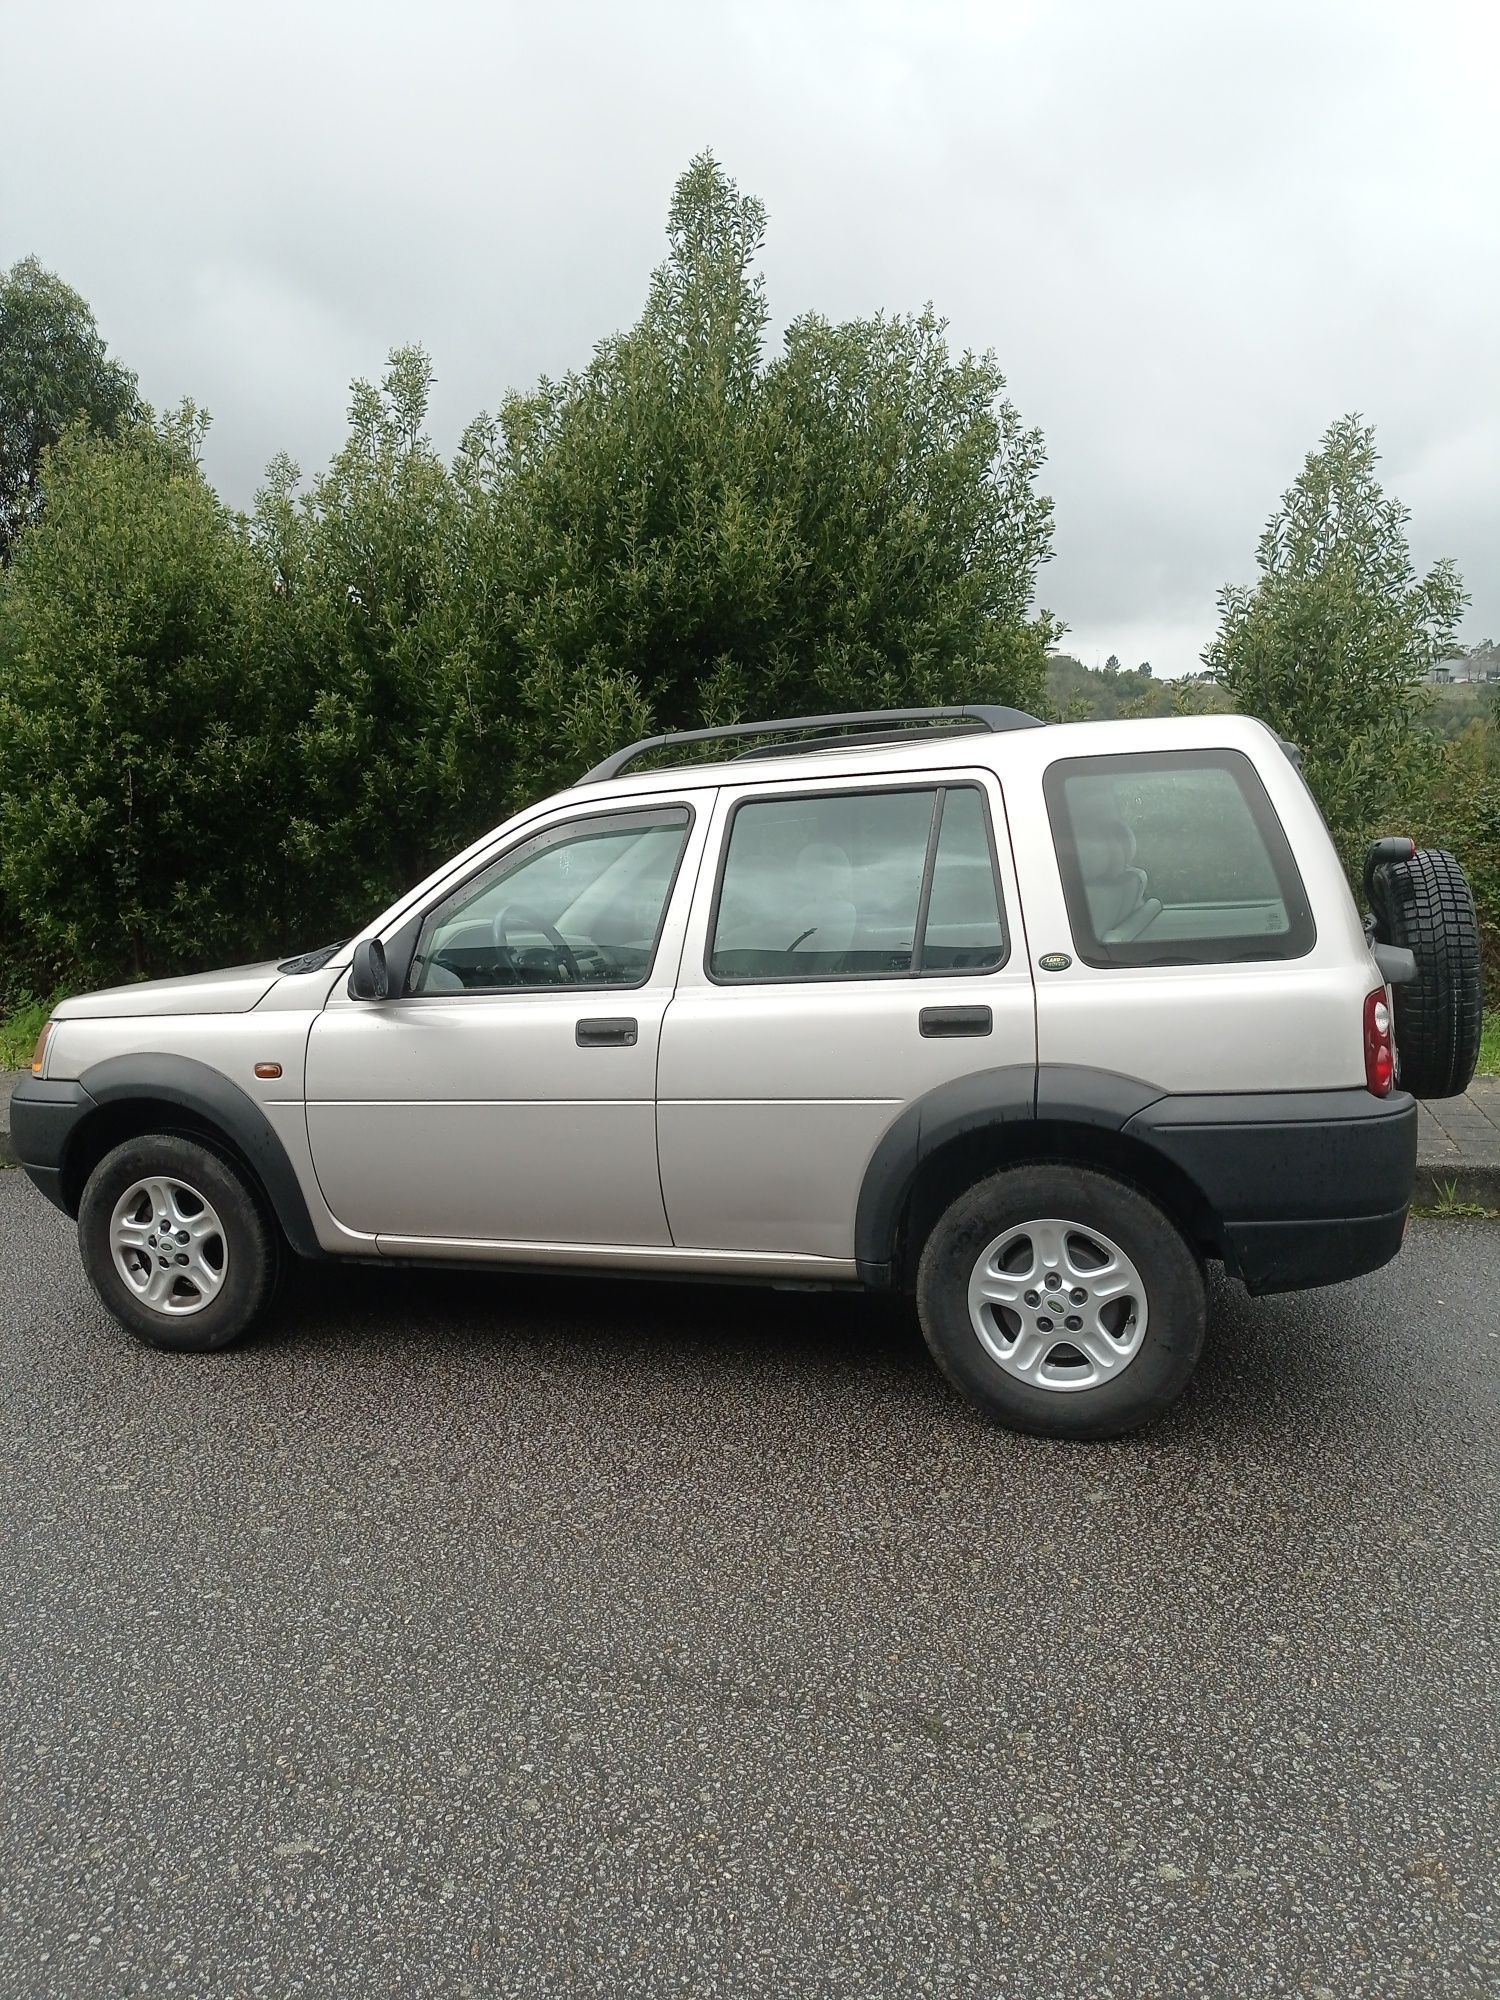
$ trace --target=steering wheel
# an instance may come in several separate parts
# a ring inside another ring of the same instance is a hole
[[[508,936],[508,926],[512,921],[519,927],[528,928],[542,935],[554,951],[560,968],[565,968],[570,982],[580,983],[582,975],[572,948],[555,926],[532,911],[519,905],[507,905],[496,911],[492,926],[494,945],[514,963],[515,955]]]

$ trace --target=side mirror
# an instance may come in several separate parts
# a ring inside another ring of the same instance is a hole
[[[383,1001],[389,996],[389,981],[384,947],[379,937],[359,942],[353,954],[349,983],[349,990],[353,998],[363,1001]]]

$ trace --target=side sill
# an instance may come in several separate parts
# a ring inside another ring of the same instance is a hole
[[[516,1239],[451,1239],[381,1235],[375,1239],[382,1259],[393,1261],[484,1263],[545,1269],[619,1271],[742,1278],[753,1282],[783,1278],[840,1283],[857,1283],[860,1276],[854,1260],[769,1252],[687,1249],[670,1246],[633,1246],[544,1242]]]

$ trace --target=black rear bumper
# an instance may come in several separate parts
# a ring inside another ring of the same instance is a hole
[[[1337,1282],[1377,1269],[1399,1253],[1415,1182],[1417,1107],[1414,1099],[1401,1091],[1383,1099],[1360,1089],[1325,1092],[1165,1097],[1142,1109],[1123,1128],[1173,1161],[1197,1187],[1221,1226],[1225,1261],[1253,1294],[1299,1289]]]

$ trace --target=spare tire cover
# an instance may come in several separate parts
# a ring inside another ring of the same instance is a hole
[[[1416,979],[1392,988],[1399,1084],[1420,1098],[1441,1098],[1465,1092],[1476,1068],[1482,1029],[1483,997],[1479,924],[1473,898],[1459,862],[1448,851],[1422,849],[1407,860],[1384,864],[1374,871],[1372,890],[1378,937],[1412,952],[1416,962]]]

